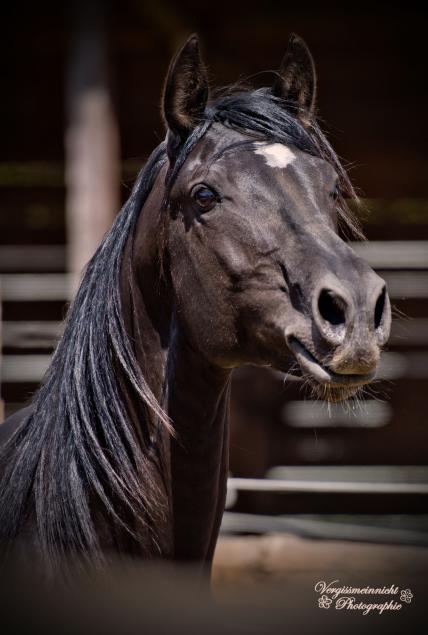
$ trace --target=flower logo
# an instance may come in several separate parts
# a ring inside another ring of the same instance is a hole
[[[401,590],[400,599],[402,601],[407,603],[411,603],[413,596],[413,595],[410,589],[403,589],[405,590]]]
[[[318,600],[319,607],[325,609],[329,609],[332,602],[332,598],[331,600],[327,595],[322,595]]]

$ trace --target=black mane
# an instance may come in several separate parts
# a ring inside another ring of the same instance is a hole
[[[157,493],[148,464],[148,449],[142,446],[128,420],[122,377],[144,406],[156,414],[159,424],[170,428],[170,422],[148,386],[134,355],[132,344],[126,330],[121,304],[120,275],[125,245],[134,234],[138,217],[160,169],[167,161],[166,144],[162,143],[153,153],[138,178],[131,195],[87,267],[78,292],[69,312],[65,330],[40,389],[33,399],[33,410],[1,450],[2,484],[0,495],[0,545],[7,548],[23,528],[29,509],[35,511],[43,559],[54,568],[64,555],[77,554],[87,561],[102,563],[103,557],[91,509],[93,499],[98,501],[112,525],[132,536],[141,525],[151,529],[150,517],[157,504]],[[343,191],[354,197],[352,186],[336,155],[316,124],[306,129],[286,109],[283,102],[266,90],[224,92],[206,108],[204,118],[187,139],[167,176],[167,193],[191,149],[201,140],[213,122],[217,122],[242,132],[255,139],[288,144],[329,161],[340,175]],[[355,231],[355,225],[342,206],[340,213],[349,227]],[[147,421],[141,421],[141,427],[148,426]]]

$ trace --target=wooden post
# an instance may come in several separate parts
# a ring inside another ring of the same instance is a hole
[[[119,134],[108,83],[108,60],[106,3],[99,1],[84,2],[77,0],[73,3],[74,19],[74,29],[71,44],[67,83],[67,103],[68,125],[65,138],[66,166],[65,170],[66,188],[66,218],[68,238],[67,266],[70,273],[79,274],[94,252],[104,234],[111,225],[120,203],[120,159]]]

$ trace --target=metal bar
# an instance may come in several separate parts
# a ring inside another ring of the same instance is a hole
[[[428,483],[390,483],[368,482],[346,482],[298,480],[263,479],[243,478],[237,478],[233,477],[228,479],[228,489],[242,491],[252,491],[278,493],[332,493],[373,494],[409,494],[428,495]]]
[[[351,243],[354,250],[359,255],[370,263],[375,268],[399,269],[428,268],[428,241],[371,241],[367,242],[355,242]]]
[[[297,428],[328,427],[341,427],[374,428],[387,425],[392,418],[393,414],[392,408],[388,403],[377,400],[367,399],[356,404],[352,403],[327,403],[317,400],[287,401],[282,410],[283,421],[286,425]]]
[[[428,376],[428,353],[420,352],[411,352],[409,353],[384,353],[378,375],[379,380],[384,379],[393,380],[405,377],[411,379],[419,380],[424,379]],[[3,366],[3,381],[20,382],[19,376],[30,376],[34,378],[30,381],[40,381],[44,373],[40,371],[38,375],[38,369],[43,367],[38,362],[34,364],[34,359],[39,359],[41,356],[27,355],[5,355]],[[55,292],[55,289],[47,290],[44,299],[65,300]],[[9,378],[14,376],[14,380]]]
[[[55,342],[61,332],[61,323],[52,321],[29,321],[3,322],[3,338],[4,346],[14,346],[18,347],[35,346],[39,340],[43,342],[50,341]],[[54,287],[58,290],[59,299],[64,300],[67,296],[67,287],[71,287],[71,282],[66,279],[63,286],[63,279],[53,278],[49,278],[46,282],[50,283],[39,284],[37,278],[35,284],[30,278],[27,282],[19,277],[15,283],[12,279],[6,279],[6,286],[12,290],[7,293],[8,297],[15,298],[21,294],[31,298],[35,293],[35,298],[47,296],[52,298],[52,292],[56,295],[58,291],[53,291]],[[404,345],[411,344],[423,344],[428,343],[428,319],[419,318],[405,320],[397,319],[393,321],[393,332],[390,339],[392,343]]]
[[[18,301],[65,301],[71,298],[75,281],[75,276],[68,274],[8,274],[0,276],[3,298],[3,302]]]
[[[51,359],[51,355],[4,355],[1,373],[1,381],[8,383],[21,383],[25,382],[32,383],[39,383],[43,377],[49,365]]]
[[[387,281],[391,295],[423,294],[425,298],[427,294],[427,274],[423,270],[428,268],[428,241],[409,241],[405,243],[398,241],[388,241],[387,242],[354,243],[353,247],[356,252],[363,257],[375,268],[387,270],[382,274]],[[65,265],[66,254],[64,246],[58,245],[1,245],[0,250],[0,271],[29,271],[36,267],[44,271],[52,271],[64,269]],[[393,271],[400,268],[421,269],[420,272],[405,272]],[[404,252],[399,251],[403,247]]]
[[[31,291],[33,287],[36,300],[43,300],[45,291],[38,291],[51,287],[54,281],[55,294],[63,299],[68,297],[70,285],[73,279],[69,274],[57,273],[1,273],[0,277],[3,288],[3,301],[32,300]],[[0,271],[26,271],[31,268],[31,262],[34,268],[42,269],[47,272],[63,268],[65,256],[63,248],[39,247],[35,248],[30,247],[27,254],[26,248],[14,248],[10,250],[0,246]],[[428,273],[422,272],[397,272],[391,273],[381,273],[387,283],[391,298],[428,298]],[[406,331],[412,334],[412,324],[418,329],[425,342],[427,337],[425,330],[426,325],[422,319],[419,324],[416,320],[409,320],[402,330],[403,340],[405,344]],[[23,293],[23,298],[19,297],[21,288],[30,290]],[[48,292],[47,300],[51,299],[52,292]],[[11,257],[8,261],[9,254]]]
[[[226,511],[223,516],[221,530],[222,534],[245,533],[263,534],[270,533],[287,533],[310,539],[345,540],[376,543],[393,543],[415,545],[428,545],[428,534],[421,530],[391,527],[384,527],[366,524],[362,525],[351,522],[335,522],[327,519],[319,520],[312,518],[289,516],[273,516],[230,512]]]

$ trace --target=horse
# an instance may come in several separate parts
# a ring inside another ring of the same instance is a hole
[[[0,545],[3,562],[17,552],[55,576],[71,559],[84,567],[104,567],[114,555],[194,563],[209,573],[224,509],[228,470],[229,402],[233,369],[245,365],[269,367],[301,377],[319,397],[331,402],[350,398],[375,377],[381,349],[389,337],[391,313],[385,282],[348,246],[345,234],[360,235],[359,225],[347,207],[347,198],[357,198],[348,175],[316,121],[316,74],[312,56],[303,40],[293,34],[271,86],[262,88],[234,85],[212,96],[197,36],[192,35],[172,60],[164,86],[162,111],[167,130],[165,139],[152,153],[140,173],[128,199],[85,270],[48,371],[32,402],[1,425]]]

